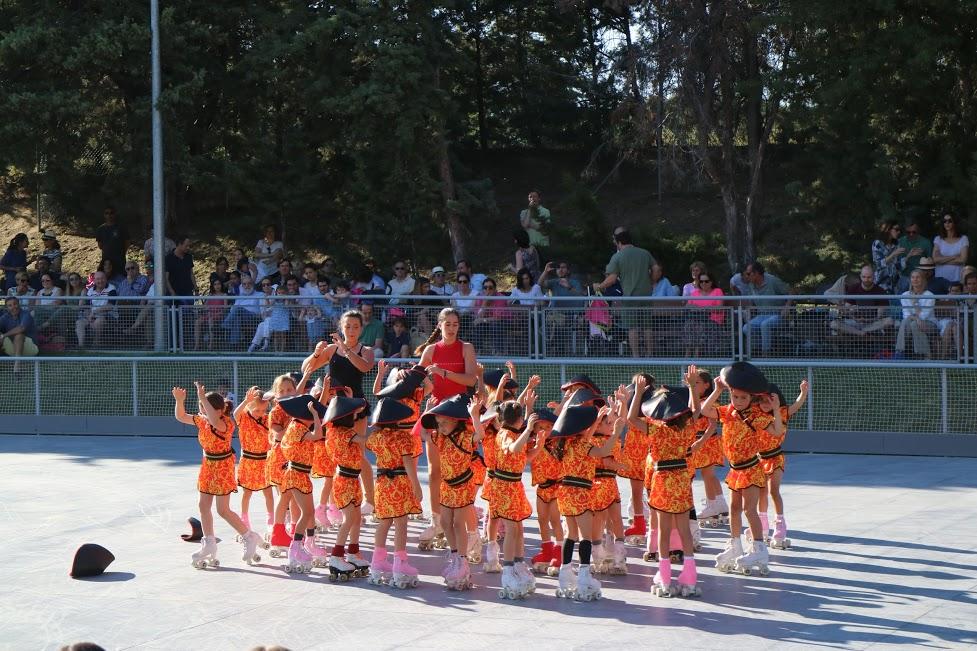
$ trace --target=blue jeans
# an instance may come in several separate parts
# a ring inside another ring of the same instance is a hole
[[[752,318],[743,328],[744,334],[750,335],[751,341],[755,336],[758,329],[760,333],[762,355],[769,355],[771,351],[773,331],[781,324],[782,320],[780,313],[771,314],[760,314]]]
[[[227,315],[221,324],[222,328],[228,331],[228,343],[232,345],[237,345],[240,341],[240,336],[243,324],[247,323],[253,328],[261,321],[257,315],[241,306],[232,306]]]

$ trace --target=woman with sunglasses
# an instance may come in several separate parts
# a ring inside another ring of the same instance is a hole
[[[41,275],[41,289],[36,293],[35,306],[33,313],[38,331],[47,332],[55,328],[59,313],[62,309],[63,301],[61,300],[62,290],[54,283],[54,279],[51,273],[46,272]]]
[[[963,267],[967,262],[969,251],[969,240],[966,234],[962,234],[960,226],[955,216],[948,212],[943,215],[940,227],[940,234],[934,238],[933,247],[933,259],[936,264],[935,275],[944,278],[951,283],[962,281],[962,273]]]
[[[689,317],[686,321],[684,329],[686,334],[686,357],[696,358],[702,356],[702,351],[707,347],[708,343],[720,340],[719,336],[725,325],[727,315],[720,297],[724,296],[723,290],[715,284],[714,276],[709,271],[702,271],[697,278],[697,287],[693,288],[686,303]]]
[[[7,291],[7,296],[19,298],[22,309],[29,310],[31,302],[29,298],[35,295],[35,291],[29,284],[30,278],[26,272],[18,272],[15,276],[15,283]]]
[[[481,298],[475,301],[476,310],[473,324],[475,336],[480,348],[488,349],[489,355],[496,356],[504,353],[505,327],[511,316],[511,312],[507,306],[507,300],[498,293],[496,281],[492,277],[487,277],[482,286]]]
[[[903,257],[908,250],[899,244],[899,239],[903,228],[893,220],[885,220],[879,227],[879,238],[873,241],[871,248],[873,263],[875,270],[875,283],[889,294],[895,293],[899,286],[900,275]]]

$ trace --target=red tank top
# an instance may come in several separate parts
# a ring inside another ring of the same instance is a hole
[[[448,345],[440,341],[435,344],[432,360],[438,367],[454,373],[465,373],[465,364],[462,341],[457,340],[452,344]],[[464,393],[467,387],[436,375],[433,378],[433,395],[439,402],[447,398]]]

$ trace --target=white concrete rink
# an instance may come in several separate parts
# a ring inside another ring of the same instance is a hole
[[[331,584],[320,569],[311,576],[289,576],[266,553],[260,566],[243,565],[231,528],[218,519],[221,569],[201,572],[190,567],[190,555],[199,546],[178,539],[196,506],[195,481],[200,453],[195,439],[0,436],[0,587],[0,649],[50,649],[87,639],[110,649],[247,649],[260,644],[280,644],[293,649],[648,649],[784,648],[815,646],[846,648],[964,648],[977,644],[977,459],[799,455],[789,456],[784,492],[793,550],[771,552],[771,575],[766,578],[719,574],[712,561],[727,537],[724,532],[705,530],[706,551],[697,555],[702,599],[658,599],[649,593],[653,568],[632,548],[628,577],[602,577],[604,600],[579,604],[554,597],[555,579],[540,578],[537,594],[520,603],[497,598],[500,575],[475,572],[476,589],[461,593],[446,591],[439,576],[441,552],[416,552],[417,524],[412,524],[411,559],[423,572],[419,589],[403,591],[367,585],[366,580]],[[72,580],[67,573],[75,548],[86,541],[108,546],[117,559],[102,578]],[[527,520],[527,556],[539,550],[536,524]],[[372,526],[367,526],[362,540],[372,548]],[[256,495],[253,514],[263,513],[263,501]]]

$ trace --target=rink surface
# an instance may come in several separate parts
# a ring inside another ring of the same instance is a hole
[[[821,645],[842,648],[961,648],[977,644],[977,459],[790,455],[784,491],[793,550],[771,552],[771,575],[767,578],[724,575],[714,569],[713,559],[725,540],[724,532],[705,530],[706,549],[697,556],[702,599],[656,599],[649,591],[653,570],[632,547],[627,577],[602,577],[604,600],[582,604],[554,597],[555,579],[539,578],[537,594],[520,603],[498,599],[500,575],[475,572],[476,589],[462,593],[446,591],[439,576],[441,552],[416,552],[417,524],[412,524],[411,559],[423,574],[419,589],[403,591],[367,585],[366,580],[331,585],[319,569],[311,576],[289,576],[266,554],[258,567],[243,565],[232,530],[218,519],[221,569],[201,572],[190,567],[190,555],[199,546],[178,539],[196,506],[195,481],[200,453],[194,439],[0,436],[2,598],[0,609],[0,649],[50,649],[81,640],[95,641],[108,649],[248,649],[257,644],[281,644],[293,649],[500,649],[788,648]],[[75,547],[89,541],[107,546],[118,560],[98,579],[72,580],[67,573]],[[528,556],[539,550],[535,519],[527,520]],[[372,543],[372,526],[365,527],[364,542]],[[264,512],[259,498],[251,512]]]

